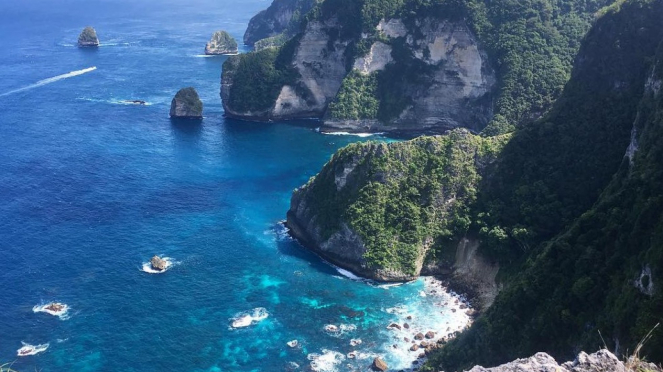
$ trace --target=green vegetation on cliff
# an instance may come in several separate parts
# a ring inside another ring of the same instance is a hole
[[[354,144],[340,150],[315,178],[307,185],[310,207],[319,212],[316,222],[322,229],[322,238],[327,239],[345,223],[361,237],[367,249],[364,257],[371,268],[396,270],[411,275],[415,275],[415,263],[423,251],[422,247],[432,248],[429,253],[433,256],[456,236],[465,234],[470,224],[470,207],[476,199],[481,170],[494,159],[507,138],[503,136],[488,138],[472,135],[464,130],[456,130],[445,136],[423,137],[407,142],[389,144],[379,143]],[[338,188],[338,173],[347,175],[347,187]]]
[[[663,0],[631,0],[606,8],[585,38],[563,93],[542,119],[517,128],[512,135],[485,138],[456,130],[445,136],[422,138],[403,143],[352,145],[339,151],[307,187],[310,193],[304,205],[312,211],[324,240],[340,230],[344,223],[360,236],[366,247],[365,257],[372,266],[412,272],[422,246],[431,246],[434,258],[444,258],[447,244],[465,236],[480,238],[480,253],[500,263],[502,291],[491,306],[471,328],[431,357],[428,370],[456,370],[478,364],[490,366],[545,350],[558,359],[573,356],[578,349],[592,350],[604,343],[613,350],[619,345],[621,353],[631,349],[654,325],[663,321],[663,283],[663,131]],[[657,328],[642,353],[657,362],[663,361],[663,332]],[[360,80],[340,90],[345,94],[363,90],[355,88],[368,85]]]
[[[544,113],[559,95],[569,77],[573,59],[594,15],[601,7],[610,4],[612,0],[594,0],[590,1],[566,0],[551,2],[547,0],[499,0],[495,1],[477,0],[326,0],[317,6],[307,17],[308,21],[338,17],[341,23],[335,36],[349,42],[347,57],[350,66],[354,59],[367,53],[374,41],[390,42],[379,35],[376,28],[381,19],[402,18],[410,30],[414,30],[416,23],[426,17],[455,20],[465,20],[479,38],[498,74],[498,88],[494,119],[485,130],[485,134],[492,135],[512,131],[518,124],[530,121]],[[391,101],[403,102],[408,100],[408,93],[403,84],[417,78],[425,85],[431,71],[411,62],[407,57],[412,53],[401,45],[395,45],[393,55],[396,60],[394,69],[380,80],[372,100],[391,95]],[[353,112],[352,107],[361,104],[359,95],[339,100],[329,112],[332,118],[349,119],[346,113]],[[385,105],[371,118],[389,122],[400,114],[387,102],[380,101]],[[404,43],[399,38],[393,43]],[[355,119],[367,119],[358,115]]]
[[[663,94],[659,91],[663,80],[663,0],[632,0],[606,11],[584,41],[573,75],[562,97],[546,118],[517,132],[502,152],[497,170],[480,197],[492,216],[486,219],[498,223],[490,229],[501,229],[506,233],[499,243],[483,238],[482,251],[501,261],[510,273],[503,278],[505,288],[493,305],[472,327],[431,359],[431,370],[453,370],[477,364],[492,365],[543,350],[558,358],[570,356],[577,349],[592,349],[603,344],[599,331],[610,349],[621,346],[621,352],[634,349],[637,342],[656,324],[663,321],[663,292],[658,290],[663,269],[663,167]],[[642,353],[652,360],[662,362],[663,332],[656,330]]]
[[[373,119],[377,117],[380,101],[376,98],[378,82],[377,74],[363,75],[357,71],[352,71],[344,80],[339,92],[334,101],[330,104],[329,108],[330,116],[335,119]]]
[[[230,99],[225,103],[235,111],[259,113],[271,109],[283,86],[287,84],[296,85],[296,80],[299,75],[288,62],[293,52],[294,44],[298,40],[294,39],[281,48],[269,48],[254,52],[231,57],[223,64],[223,80],[232,75],[233,83],[230,92]]]

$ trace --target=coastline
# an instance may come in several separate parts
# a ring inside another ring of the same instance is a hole
[[[416,309],[411,309],[406,306],[390,308],[384,311],[393,315],[394,319],[388,323],[384,324],[386,342],[393,343],[391,348],[385,353],[374,352],[370,356],[383,357],[388,354],[397,356],[399,360],[405,361],[407,365],[389,366],[389,369],[409,371],[417,371],[425,362],[430,352],[442,347],[460,333],[470,327],[481,310],[475,307],[479,302],[474,292],[459,281],[454,280],[452,275],[421,275],[407,281],[386,281],[368,277],[355,269],[355,265],[350,265],[327,255],[319,249],[312,249],[312,244],[294,234],[293,229],[286,221],[281,221],[282,226],[286,229],[288,235],[303,249],[314,254],[348,280],[358,281],[370,285],[387,289],[393,286],[407,285],[422,280],[424,289],[418,293],[420,297],[430,297],[438,314],[451,314],[452,320],[448,320],[441,324],[434,319],[433,314],[419,314],[415,315]],[[348,353],[348,359],[360,358],[356,355]],[[364,355],[364,359],[370,358]]]

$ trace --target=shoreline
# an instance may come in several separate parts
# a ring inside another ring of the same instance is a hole
[[[322,261],[336,270],[343,278],[387,289],[391,286],[406,285],[422,279],[424,289],[418,295],[422,297],[433,297],[432,303],[438,315],[450,311],[453,319],[446,321],[442,327],[434,321],[420,323],[415,321],[414,314],[406,308],[390,308],[385,311],[394,315],[397,319],[383,326],[387,331],[385,343],[394,342],[392,346],[386,353],[372,352],[372,356],[398,355],[399,359],[408,361],[410,366],[389,366],[389,370],[393,369],[414,372],[424,365],[430,352],[442,347],[472,325],[480,311],[475,304],[479,302],[472,290],[453,280],[453,275],[420,275],[412,280],[404,281],[384,281],[366,277],[346,265],[337,265],[337,260],[331,260],[318,250],[311,249],[308,245],[294,235],[291,228],[286,221],[281,221],[281,225],[286,228],[288,236],[306,251],[312,253]],[[351,356],[352,352],[347,355],[348,359],[353,359],[357,356]],[[426,317],[426,313],[419,316]],[[433,331],[433,337],[429,334]]]

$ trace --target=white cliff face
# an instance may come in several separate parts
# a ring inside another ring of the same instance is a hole
[[[385,35],[391,38],[395,38],[402,37],[406,36],[408,32],[403,22],[399,19],[391,19],[389,20],[383,20],[377,25],[376,29],[381,32]]]
[[[294,58],[293,64],[300,74],[302,83],[308,88],[312,95],[312,103],[308,110],[323,113],[327,106],[336,95],[347,72],[345,65],[345,50],[348,43],[335,42],[332,48],[329,47],[330,37],[327,30],[339,27],[334,19],[326,24],[319,22],[310,22],[297,48]]]
[[[273,116],[279,117],[283,117],[287,116],[294,115],[301,112],[306,110],[307,105],[305,100],[298,96],[293,87],[286,85],[282,89],[277,99],[273,109]]]
[[[478,131],[492,118],[492,102],[490,95],[496,83],[495,75],[488,63],[486,54],[481,50],[475,37],[464,22],[441,21],[428,18],[421,23],[420,30],[424,37],[420,40],[412,40],[411,44],[416,57],[429,64],[438,67],[434,72],[429,87],[412,87],[412,105],[404,111],[396,121],[396,124],[407,125],[417,123],[426,127],[438,127],[444,129],[459,127],[467,127]]]
[[[393,62],[392,54],[392,47],[381,42],[377,42],[372,45],[370,50],[367,55],[356,59],[353,68],[357,70],[364,75],[368,75],[374,72],[384,70],[387,64]]]

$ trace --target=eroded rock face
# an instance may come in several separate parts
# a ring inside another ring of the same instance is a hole
[[[208,55],[238,54],[238,47],[237,43],[233,37],[224,30],[214,32],[210,40],[206,45],[205,50],[205,54]]]
[[[488,56],[479,44],[477,39],[464,21],[455,22],[430,18],[426,18],[419,22],[415,31],[410,32],[401,20],[395,19],[380,22],[376,29],[391,39],[404,38],[415,57],[430,66],[433,75],[420,81],[413,81],[406,85],[404,92],[411,103],[399,116],[388,123],[383,123],[376,120],[336,120],[332,118],[326,118],[322,130],[341,130],[355,132],[369,131],[376,132],[408,132],[434,134],[441,133],[453,128],[464,127],[478,132],[489,122],[493,115],[492,95],[496,82],[496,76],[488,61]],[[357,59],[353,67],[363,74],[384,70],[393,60],[390,46],[381,42],[375,42],[367,55]]]
[[[491,368],[485,368],[480,366],[476,366],[467,372],[608,372],[626,372],[630,370],[613,354],[609,351],[604,349],[589,355],[582,351],[574,361],[567,362],[560,365],[549,355],[545,353],[538,353],[531,357],[516,360],[506,364]],[[652,364],[647,363],[639,364],[640,369],[633,370],[640,370],[661,371],[661,369]]]
[[[372,366],[374,370],[379,371],[387,371],[388,367],[387,363],[383,360],[377,357],[376,357],[373,362],[373,364]]]
[[[202,119],[203,109],[203,104],[193,86],[179,90],[171,102],[170,115],[171,118],[200,119]]]
[[[78,38],[78,47],[95,47],[99,46],[99,40],[96,33],[95,29],[87,25],[81,33]]]

